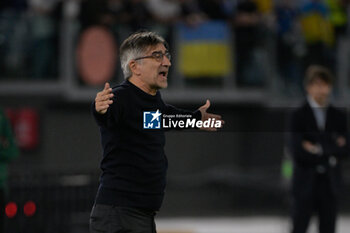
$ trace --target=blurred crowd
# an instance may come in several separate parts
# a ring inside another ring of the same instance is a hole
[[[237,86],[264,86],[266,75],[261,75],[263,69],[261,59],[263,53],[274,62],[276,71],[281,78],[280,82],[290,90],[292,86],[299,89],[304,69],[310,64],[321,64],[328,67],[335,72],[337,45],[341,38],[347,36],[349,0],[1,0],[0,5],[0,50],[1,58],[0,67],[2,71],[0,77],[25,76],[42,79],[57,76],[57,63],[59,55],[58,42],[61,19],[70,12],[79,22],[82,30],[92,25],[102,25],[111,29],[116,36],[117,41],[123,40],[122,35],[143,28],[156,31],[164,36],[171,44],[173,36],[173,26],[181,21],[191,27],[195,27],[208,20],[219,20],[226,21],[230,27],[233,35],[234,63]],[[22,70],[30,70],[24,74]],[[69,2],[76,4],[67,4]]]

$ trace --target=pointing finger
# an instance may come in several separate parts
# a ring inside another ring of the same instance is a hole
[[[206,100],[206,103],[202,106],[199,108],[205,110],[209,108],[210,106],[210,101],[208,100]]]
[[[110,88],[110,84],[107,82],[106,81],[104,88],[104,90],[108,90]]]
[[[210,106],[210,102],[207,98],[206,103],[204,106],[207,108],[211,107]]]

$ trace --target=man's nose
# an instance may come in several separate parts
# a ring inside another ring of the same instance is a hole
[[[167,56],[164,56],[162,61],[162,65],[167,66],[171,66],[171,62]]]

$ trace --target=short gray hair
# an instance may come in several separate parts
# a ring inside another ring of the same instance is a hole
[[[130,69],[129,64],[131,60],[142,56],[150,47],[155,46],[159,44],[163,44],[168,49],[168,45],[164,38],[154,32],[145,31],[142,31],[131,34],[127,39],[125,39],[120,48],[120,56],[121,66],[125,79],[131,78],[132,74]]]

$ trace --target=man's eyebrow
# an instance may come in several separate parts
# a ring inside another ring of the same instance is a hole
[[[156,50],[158,51],[154,51],[151,53],[164,53],[160,50]],[[169,53],[169,50],[165,50],[165,53]]]

